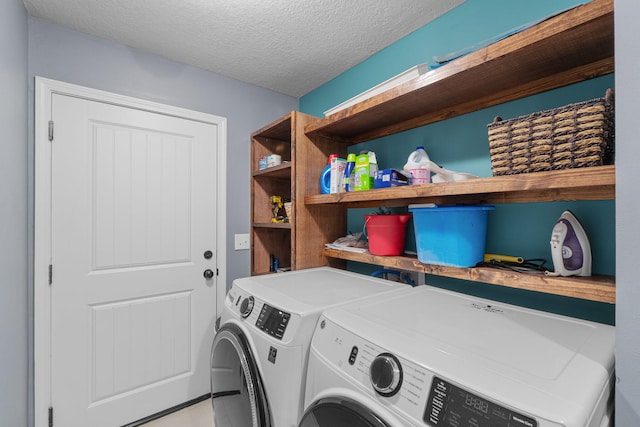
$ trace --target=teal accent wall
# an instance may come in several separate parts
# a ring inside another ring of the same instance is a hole
[[[536,21],[580,3],[573,0],[548,0],[532,2],[524,0],[470,0],[373,56],[300,99],[300,111],[321,117],[324,111],[417,64],[425,63],[434,64],[433,56],[442,55],[469,47],[525,24]],[[609,75],[507,103],[433,124],[353,146],[348,150],[356,153],[363,149],[373,150],[377,156],[379,168],[402,168],[409,154],[418,145],[423,145],[432,160],[448,169],[488,177],[492,175],[488,148],[487,125],[497,115],[505,119],[602,96],[608,87],[614,87],[614,75]],[[552,228],[560,214],[567,209],[573,212],[585,228],[591,243],[594,274],[615,275],[615,201],[500,204],[489,214],[487,252],[546,259],[548,268],[553,269],[549,241]],[[609,324],[615,323],[615,305],[607,304],[433,276],[427,276],[428,284],[492,299]],[[353,232],[362,230],[363,216],[374,209],[349,209],[348,229]],[[371,273],[376,267],[350,263],[350,269]],[[407,249],[415,251],[415,240],[410,222]]]

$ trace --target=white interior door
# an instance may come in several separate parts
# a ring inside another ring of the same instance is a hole
[[[216,273],[219,250],[216,246],[217,157],[220,132],[216,125],[67,95],[52,93],[51,98],[51,117],[54,124],[54,138],[51,144],[51,238],[52,283],[50,287],[50,405],[54,408],[54,426],[120,426],[209,392],[208,360],[220,290],[215,275],[210,280],[204,277],[205,269]]]

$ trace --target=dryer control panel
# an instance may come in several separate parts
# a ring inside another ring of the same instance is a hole
[[[290,313],[277,308],[265,303],[258,298],[232,287],[228,293],[224,304],[236,315],[243,320],[253,325],[258,329],[278,340],[282,340],[292,317]],[[293,333],[297,328],[298,322],[293,326]]]

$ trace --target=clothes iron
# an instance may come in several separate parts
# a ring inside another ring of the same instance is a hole
[[[552,258],[556,274],[563,276],[590,276],[592,260],[589,240],[581,224],[569,210],[563,212],[553,228],[550,241]]]

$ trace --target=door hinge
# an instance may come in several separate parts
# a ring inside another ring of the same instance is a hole
[[[48,409],[48,423],[49,427],[53,427],[53,409],[54,408],[50,407]]]
[[[49,264],[48,269],[48,277],[49,285],[52,285],[52,281],[53,271],[52,264]]]
[[[219,270],[220,269],[216,268],[216,276],[219,276]]]
[[[53,141],[54,135],[54,123],[51,119],[48,123],[48,137],[49,141]]]

